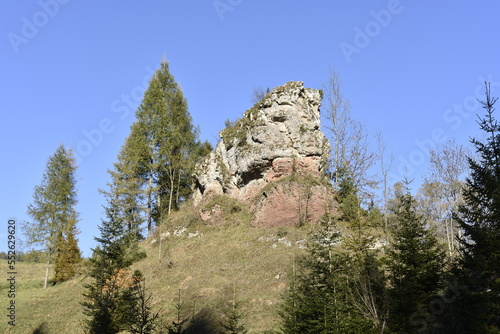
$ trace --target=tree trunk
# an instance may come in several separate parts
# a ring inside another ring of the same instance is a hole
[[[147,225],[148,233],[148,237],[151,237],[152,235],[152,174],[150,171],[149,180],[148,198],[148,202],[147,205],[148,211],[147,216],[148,214],[147,221],[148,221]]]
[[[168,212],[168,216],[170,216],[172,204],[173,194],[174,189],[174,185],[175,171],[173,171],[169,174],[171,174],[170,181],[170,190],[169,199]]]
[[[176,203],[179,203],[180,189],[181,172],[181,169],[179,169],[178,178],[177,186],[176,199]]]
[[[45,277],[44,284],[44,289],[47,289],[48,281],[49,269],[50,261],[48,261],[46,267]]]

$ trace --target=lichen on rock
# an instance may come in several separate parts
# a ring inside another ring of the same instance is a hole
[[[258,226],[298,225],[304,220],[315,220],[319,214],[326,212],[331,192],[330,183],[320,182],[311,186],[308,202],[315,211],[314,215],[304,216],[302,199],[299,198],[306,188],[299,182],[289,185],[291,191],[285,191],[279,187],[274,187],[273,191],[263,192],[265,188],[272,189],[268,186],[292,175],[304,175],[317,180],[322,180],[329,150],[328,141],[320,128],[320,114],[321,94],[319,90],[304,87],[302,82],[290,82],[275,88],[251,108],[237,121],[220,132],[221,140],[216,147],[195,169],[194,203],[200,210],[216,196],[225,195],[247,205],[252,213],[252,224]],[[277,212],[288,212],[285,219],[271,215],[273,205]],[[205,210],[202,215],[204,220],[211,221]]]

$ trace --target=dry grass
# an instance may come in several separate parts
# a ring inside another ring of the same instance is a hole
[[[149,257],[133,266],[147,274],[147,288],[154,293],[154,304],[162,310],[164,318],[169,319],[173,317],[173,303],[179,290],[185,301],[186,311],[190,314],[208,310],[217,316],[225,303],[236,295],[236,299],[240,302],[245,318],[245,322],[252,333],[257,333],[277,328],[277,311],[281,296],[286,286],[287,276],[295,255],[302,252],[295,242],[302,239],[306,233],[305,229],[261,229],[244,226],[231,226],[222,228],[204,228],[185,232],[185,237],[168,236],[163,242],[168,246],[163,252],[161,260],[158,259],[158,242],[145,244],[148,253],[157,255]],[[199,236],[190,238],[186,237],[190,233],[198,232]],[[287,238],[278,241],[285,233]],[[288,246],[287,241],[293,245]]]
[[[164,228],[171,234],[162,240],[161,260],[159,257],[159,241],[145,240],[141,246],[146,252],[148,256],[134,265],[132,269],[140,269],[146,278],[147,291],[153,294],[153,309],[160,311],[165,322],[172,321],[174,314],[173,304],[180,290],[186,317],[195,315],[195,320],[199,320],[203,317],[217,319],[225,303],[235,295],[237,300],[241,303],[241,310],[244,314],[244,321],[251,333],[260,333],[277,328],[277,313],[280,297],[287,284],[287,276],[295,255],[303,252],[294,242],[305,238],[307,229],[282,228],[276,229],[260,229],[244,225],[220,227],[208,227],[191,221],[186,231],[180,236],[172,236],[176,227]],[[84,318],[81,305],[83,288],[88,279],[81,275],[67,282],[43,289],[44,264],[18,263],[16,307],[17,316],[15,329],[7,325],[7,317],[2,316],[3,320],[0,326],[0,333],[32,333],[44,323],[43,331],[37,333],[82,333],[81,322]],[[3,278],[0,285],[1,290],[2,310],[9,305],[6,295],[7,282]],[[2,272],[7,273],[6,263],[2,262]],[[188,237],[189,233],[197,233],[197,236]],[[178,217],[179,224],[184,220]],[[286,238],[278,241],[285,234]]]

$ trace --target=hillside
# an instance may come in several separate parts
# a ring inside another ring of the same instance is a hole
[[[154,309],[160,311],[165,322],[172,321],[174,314],[174,303],[180,291],[185,307],[186,317],[192,317],[193,311],[196,325],[200,325],[208,318],[214,319],[220,316],[220,311],[226,302],[235,294],[237,299],[241,304],[244,320],[251,333],[262,333],[268,330],[276,329],[277,312],[281,294],[286,286],[287,276],[295,256],[301,253],[301,242],[307,234],[307,227],[298,229],[285,227],[270,229],[255,228],[248,225],[237,225],[222,227],[212,227],[194,224],[186,228],[169,228],[162,242],[162,259],[159,261],[159,242],[155,238],[142,242],[141,248],[147,252],[147,257],[134,265],[132,269],[140,269],[145,276],[147,289],[153,296]],[[83,287],[88,280],[84,274],[58,285],[43,290],[44,264],[19,263],[18,268],[17,325],[15,329],[9,328],[4,321],[0,328],[1,333],[82,333],[80,324],[84,317],[81,306]],[[7,285],[2,280],[1,289],[3,295]],[[2,272],[6,272],[4,262]],[[36,328],[44,330],[36,332]]]
[[[241,118],[220,133],[221,140],[213,151],[195,167],[193,200],[183,203],[181,209],[162,219],[163,223],[151,238],[142,242],[141,247],[147,254],[146,258],[136,263],[130,268],[131,272],[137,269],[144,275],[147,289],[152,295],[152,305],[166,324],[170,323],[175,317],[175,304],[182,303],[182,315],[190,321],[190,333],[216,333],[205,326],[218,324],[228,301],[235,299],[240,305],[248,329],[254,334],[277,329],[278,312],[282,294],[287,286],[287,277],[296,256],[302,252],[308,230],[323,216],[334,213],[333,188],[325,178],[326,161],[330,146],[320,127],[321,91],[304,87],[303,82],[289,82],[272,90],[259,102],[245,112]],[[2,328],[3,331],[19,333],[82,333],[82,295],[85,285],[91,280],[87,277],[88,267],[83,263],[78,277],[44,290],[42,286],[45,270],[42,264],[19,263],[17,280],[19,284],[16,300],[17,328]]]

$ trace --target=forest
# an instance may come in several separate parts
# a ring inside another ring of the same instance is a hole
[[[330,142],[331,151],[324,177],[335,191],[336,214],[326,214],[318,221],[300,229],[305,236],[304,247],[289,256],[290,264],[280,302],[273,306],[275,322],[264,333],[500,333],[500,126],[495,117],[496,97],[491,96],[489,83],[485,83],[481,114],[476,122],[484,137],[471,139],[467,148],[451,140],[430,151],[429,170],[418,189],[413,189],[412,179],[404,178],[391,185],[389,175],[394,159],[382,135],[370,136],[363,123],[353,117],[348,99],[343,95],[340,74],[330,69],[329,80],[322,86],[324,123],[322,128]],[[98,244],[89,259],[82,258],[78,245],[77,166],[71,150],[61,145],[48,160],[42,182],[33,190],[33,199],[27,210],[31,220],[22,225],[28,244],[39,251],[23,253],[24,260],[46,263],[44,290],[83,275],[86,283],[79,300],[84,319],[80,327],[71,332],[98,333],[253,333],[244,302],[230,293],[224,306],[214,305],[217,313],[203,329],[196,329],[179,293],[174,299],[173,315],[167,318],[153,302],[161,297],[145,283],[150,279],[133,265],[147,257],[143,245],[153,239],[160,241],[157,245],[158,261],[167,261],[163,256],[169,240],[162,244],[162,229],[167,232],[176,213],[192,210],[191,200],[195,165],[214,149],[209,142],[200,140],[199,131],[189,113],[187,99],[170,71],[168,62],[163,60],[152,78],[135,115],[135,120],[109,174],[110,182],[99,191],[106,198],[105,215],[99,226],[100,235],[95,237]],[[270,90],[259,88],[253,92],[253,102],[258,103]]]

